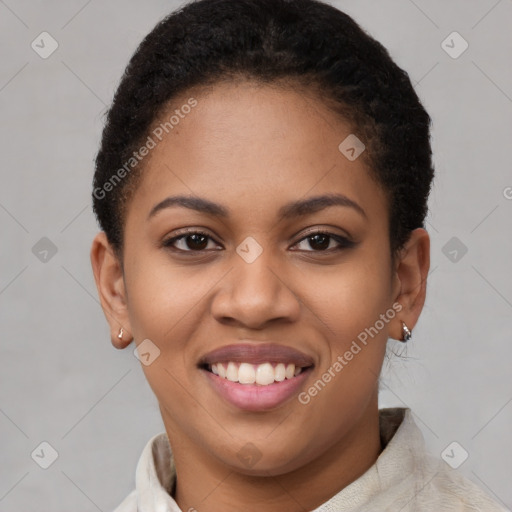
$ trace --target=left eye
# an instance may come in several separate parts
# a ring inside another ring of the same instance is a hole
[[[323,232],[319,232],[308,235],[296,244],[298,247],[302,244],[308,244],[315,252],[319,252],[334,249],[334,250],[353,246],[354,244],[346,238],[341,236]],[[311,252],[303,248],[300,250],[304,250]]]

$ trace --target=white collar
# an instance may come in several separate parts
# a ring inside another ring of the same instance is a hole
[[[388,511],[414,512],[436,510],[468,511],[485,510],[489,512],[507,511],[489,498],[480,488],[451,468],[440,458],[434,458],[426,453],[423,435],[415,423],[410,408],[379,409],[381,443],[385,447],[374,464],[362,475],[312,512],[377,512]],[[175,479],[175,467],[166,432],[162,432],[151,438],[145,446],[136,468],[136,488],[114,512],[182,512],[172,496]]]

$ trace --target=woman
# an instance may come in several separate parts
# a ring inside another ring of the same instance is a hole
[[[386,50],[343,12],[315,0],[199,0],[166,17],[147,36],[130,61],[110,109],[96,163],[93,194],[94,210],[102,229],[93,242],[90,259],[114,346],[125,349],[134,340],[145,375],[157,398],[166,432],[153,436],[143,452],[136,471],[136,488],[116,511],[349,511],[504,510],[472,483],[453,471],[444,461],[426,455],[420,432],[407,408],[378,409],[379,376],[389,337],[407,342],[423,308],[430,260],[430,241],[424,225],[433,173],[430,142],[430,121],[405,72],[395,65]]]

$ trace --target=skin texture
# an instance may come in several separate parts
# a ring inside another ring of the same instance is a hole
[[[407,245],[391,272],[388,226],[388,207],[384,191],[370,178],[362,156],[351,162],[337,149],[352,128],[314,97],[313,93],[245,82],[220,84],[194,95],[199,104],[157,145],[145,161],[144,175],[127,211],[122,266],[101,231],[92,242],[91,261],[101,303],[110,326],[112,342],[119,349],[149,338],[161,351],[159,358],[142,369],[158,400],[175,459],[178,477],[175,498],[183,511],[193,507],[198,511],[298,511],[314,509],[364,473],[375,461],[381,450],[378,420],[378,379],[388,338],[401,339],[401,319],[413,330],[424,304],[431,242],[424,228],[414,230]],[[239,410],[216,393],[197,364],[200,357],[217,348],[248,339],[253,343],[272,342],[296,348],[313,358],[315,366],[300,391],[307,390],[350,346],[353,340],[397,302],[402,308],[308,404],[301,404],[296,396],[273,410],[253,412]],[[364,209],[366,217],[347,206],[331,206],[310,214],[279,221],[276,213],[286,203],[333,192],[346,195]],[[153,206],[167,197],[178,194],[199,196],[227,207],[229,214],[225,219],[178,206],[161,210],[150,220],[146,220]],[[210,236],[201,252],[186,238],[175,243],[175,251],[161,244],[184,228],[199,229]],[[331,238],[327,251],[306,237],[313,228],[349,238],[356,245],[344,248]],[[248,237],[254,238],[264,251],[249,265],[235,250]],[[250,468],[236,454],[250,441],[262,457]],[[175,99],[172,108],[178,108],[192,93]],[[117,338],[121,326],[124,331],[123,341]]]

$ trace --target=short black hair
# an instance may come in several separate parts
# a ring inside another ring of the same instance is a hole
[[[93,210],[100,225],[118,256],[122,258],[123,234],[127,208],[144,168],[132,157],[147,138],[151,127],[166,110],[172,99],[194,88],[242,78],[259,83],[299,85],[311,90],[353,127],[354,134],[364,142],[366,149],[363,154],[371,177],[385,190],[389,208],[389,232],[392,260],[407,241],[413,229],[424,226],[430,189],[434,174],[430,141],[431,119],[419,100],[407,73],[394,62],[385,48],[362,29],[351,17],[332,6],[316,0],[197,0],[185,5],[161,20],[139,45],[126,68],[107,114],[96,164],[93,186]]]

